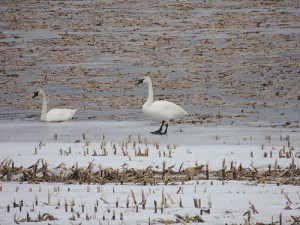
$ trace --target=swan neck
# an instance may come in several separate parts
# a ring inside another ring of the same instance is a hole
[[[43,103],[42,105],[41,118],[42,121],[46,121],[46,117],[47,107],[47,102],[46,98],[45,93],[42,93]]]
[[[153,102],[153,90],[152,83],[151,80],[148,84],[148,98],[146,103],[150,104],[151,103]]]

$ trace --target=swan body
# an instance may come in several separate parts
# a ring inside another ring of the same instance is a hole
[[[47,102],[45,92],[41,89],[40,89],[35,92],[32,98],[34,98],[37,96],[42,96],[43,101],[41,115],[40,119],[41,121],[52,122],[61,122],[69,120],[73,118],[77,109],[71,110],[73,109],[65,109],[55,108],[47,112]]]
[[[167,132],[169,120],[188,115],[188,113],[183,109],[179,106],[172,102],[161,100],[157,101],[153,101],[153,92],[152,83],[151,79],[147,76],[146,76],[136,84],[145,83],[148,85],[148,97],[146,103],[143,105],[142,110],[144,114],[155,120],[163,121],[162,122],[162,124],[158,131],[151,132],[154,134],[166,134]],[[165,124],[166,128],[164,132],[162,132],[162,129]]]
[[[164,121],[168,122],[172,119],[186,115],[187,115],[187,112],[177,105],[175,103],[167,101],[161,100],[157,101],[155,101],[150,104],[147,103],[147,102],[143,105],[142,110],[144,114],[155,120]]]

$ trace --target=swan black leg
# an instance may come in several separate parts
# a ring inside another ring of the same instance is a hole
[[[162,129],[164,125],[165,121],[162,121],[162,123],[160,127],[157,131],[151,132],[153,134],[162,134]]]
[[[165,126],[166,127],[165,131],[161,134],[167,134],[168,124],[167,122]]]

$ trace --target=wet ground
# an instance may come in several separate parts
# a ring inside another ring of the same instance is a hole
[[[42,86],[49,98],[49,108],[58,107],[78,108],[76,120],[143,120],[141,106],[146,99],[147,91],[145,86],[135,86],[136,80],[148,75],[153,78],[155,98],[170,100],[180,105],[192,115],[183,121],[189,123],[243,124],[299,127],[300,73],[300,29],[299,2],[290,0],[280,1],[100,1],[87,0],[83,1],[15,1],[3,0],[0,4],[0,120],[38,120],[41,106],[41,100],[32,99],[33,92]]]

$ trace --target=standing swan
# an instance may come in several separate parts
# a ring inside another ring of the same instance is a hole
[[[73,118],[77,109],[73,110],[69,109],[61,109],[57,108],[50,110],[47,114],[47,102],[46,98],[45,93],[42,89],[40,89],[35,92],[32,98],[34,98],[37,96],[41,95],[43,99],[42,109],[41,114],[41,121],[54,122],[60,122],[69,120]]]
[[[145,83],[148,85],[148,98],[145,104],[143,105],[142,110],[144,114],[152,118],[153,119],[162,121],[162,123],[160,127],[157,131],[151,132],[153,134],[157,134],[161,135],[167,133],[168,125],[169,121],[172,119],[183,116],[188,115],[188,113],[180,107],[174,103],[166,101],[161,100],[153,102],[153,91],[151,79],[147,76],[146,76],[136,84]],[[166,127],[164,132],[162,132],[162,129],[165,124],[165,128]]]

